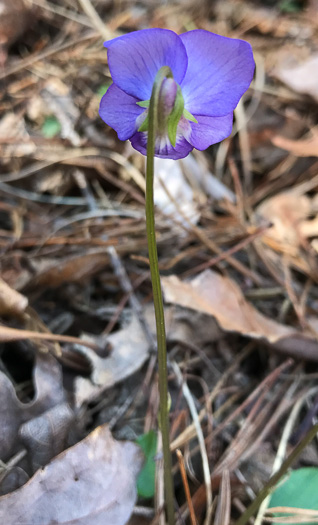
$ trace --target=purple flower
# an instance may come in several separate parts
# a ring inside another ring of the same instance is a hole
[[[168,66],[172,71],[173,79],[167,78],[162,85],[159,98],[160,118],[161,123],[156,141],[156,157],[176,159],[185,157],[194,148],[201,150],[228,137],[232,131],[233,112],[240,99],[251,83],[254,71],[254,61],[251,46],[245,41],[220,36],[204,30],[195,30],[179,35],[169,30],[156,28],[137,31],[111,40],[104,44],[108,51],[108,63],[113,82],[102,99],[99,112],[102,119],[116,131],[120,140],[130,140],[134,148],[145,155],[147,148],[147,120],[148,107],[153,85],[157,72],[164,66]],[[167,123],[177,97],[177,93],[181,94],[184,109],[177,126],[176,142],[173,146],[168,134]]]

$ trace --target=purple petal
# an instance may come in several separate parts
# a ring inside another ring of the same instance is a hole
[[[196,116],[198,123],[190,122],[191,128],[190,135],[186,135],[193,147],[199,150],[204,150],[211,145],[219,142],[226,138],[231,134],[233,122],[233,114],[232,112],[227,115],[222,117],[216,117]]]
[[[113,81],[117,86],[128,94],[136,97],[140,100],[146,100],[150,99],[153,83],[156,75],[159,69],[164,66],[169,66],[173,73],[175,81],[179,84],[182,82],[187,68],[187,54],[184,46],[178,35],[171,31],[164,29],[154,28],[133,32],[109,41],[104,44],[108,49],[108,62],[110,71]]]
[[[167,136],[156,140],[155,156],[161,158],[175,159],[180,159],[185,157],[192,151],[193,147],[181,134],[177,138],[177,142],[175,147],[172,146]],[[133,147],[138,151],[144,155],[148,154],[147,153],[147,132],[138,132],[132,136],[130,140]]]
[[[129,96],[114,84],[112,84],[102,98],[100,103],[99,114],[106,124],[113,128],[117,133],[120,140],[127,140],[136,132],[140,124],[136,122],[137,118],[146,110],[135,104],[139,101],[134,97]]]
[[[241,97],[248,88],[252,80],[255,66],[251,46],[245,41],[220,36],[204,30],[194,30],[180,35],[188,56],[188,66],[186,74],[181,85],[186,109],[194,115],[217,116],[226,116],[235,109]]]

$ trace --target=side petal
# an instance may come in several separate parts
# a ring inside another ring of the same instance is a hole
[[[108,50],[108,62],[111,75],[114,82],[117,86],[128,94],[136,97],[140,100],[146,100],[150,99],[153,83],[156,75],[159,69],[164,66],[169,66],[173,73],[175,81],[179,84],[182,82],[187,68],[187,54],[184,46],[178,35],[169,30],[157,28],[151,28],[130,33],[104,43]]]
[[[193,147],[183,136],[179,136],[175,147],[172,146],[167,136],[163,138],[158,138],[156,141],[155,156],[160,158],[175,159],[180,159],[185,157],[192,151]],[[148,154],[147,153],[147,132],[138,132],[132,136],[130,140],[133,147],[138,151],[144,155]]]
[[[181,85],[186,109],[194,115],[217,116],[225,116],[234,110],[243,94],[248,88],[253,77],[255,65],[251,45],[243,40],[229,38],[217,35],[204,30],[194,30],[180,35],[188,56],[188,66],[186,74]]]
[[[100,103],[99,114],[103,121],[116,131],[120,140],[127,140],[137,131],[138,127],[136,120],[145,110],[137,105],[138,99],[128,95],[120,89],[114,84],[112,84],[102,98]]]
[[[220,142],[226,138],[231,134],[233,123],[233,114],[232,112],[222,117],[216,117],[196,116],[198,123],[191,122],[191,131],[189,135],[187,135],[188,140],[192,145],[195,148],[199,150],[204,150],[213,144]]]

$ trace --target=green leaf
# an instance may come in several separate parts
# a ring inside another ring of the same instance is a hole
[[[174,148],[176,144],[177,127],[184,110],[184,100],[182,94],[181,89],[178,85],[175,101],[174,106],[168,118],[167,128],[169,140]]]
[[[309,467],[292,471],[286,480],[281,484],[279,484],[271,496],[269,508],[280,506],[284,506],[314,510],[318,510],[318,468]],[[293,525],[310,525],[310,521],[305,523],[296,523]],[[282,522],[277,525],[283,525]]]
[[[303,8],[302,2],[299,0],[281,0],[278,5],[279,8],[282,13],[293,13],[300,12]]]
[[[61,125],[59,121],[57,120],[55,116],[50,116],[46,117],[41,130],[44,137],[49,139],[54,137],[60,133],[61,129]]]
[[[137,488],[139,496],[145,498],[153,498],[155,491],[155,469],[156,467],[154,458],[157,450],[157,435],[155,431],[151,430],[151,431],[141,436],[136,440],[137,444],[141,447],[145,456],[145,462],[143,467],[138,477],[137,482]]]

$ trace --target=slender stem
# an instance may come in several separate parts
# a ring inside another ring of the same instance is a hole
[[[302,451],[308,443],[310,443],[315,436],[318,432],[318,424],[315,424],[302,440],[291,453],[288,457],[284,462],[279,470],[271,477],[267,483],[259,493],[240,518],[236,521],[234,525],[245,525],[253,515],[259,507],[264,499],[270,494],[279,481],[291,466],[292,464]]]
[[[175,525],[174,508],[174,492],[172,472],[172,462],[169,439],[169,424],[168,391],[167,356],[164,312],[160,279],[155,231],[154,204],[153,188],[155,143],[158,117],[158,103],[160,90],[163,79],[171,75],[169,68],[161,68],[159,71],[155,80],[149,106],[149,120],[147,150],[146,191],[146,222],[149,258],[156,323],[159,376],[159,394],[160,398],[159,413],[159,421],[162,439],[164,466],[164,476],[165,498],[168,522],[169,525]]]

